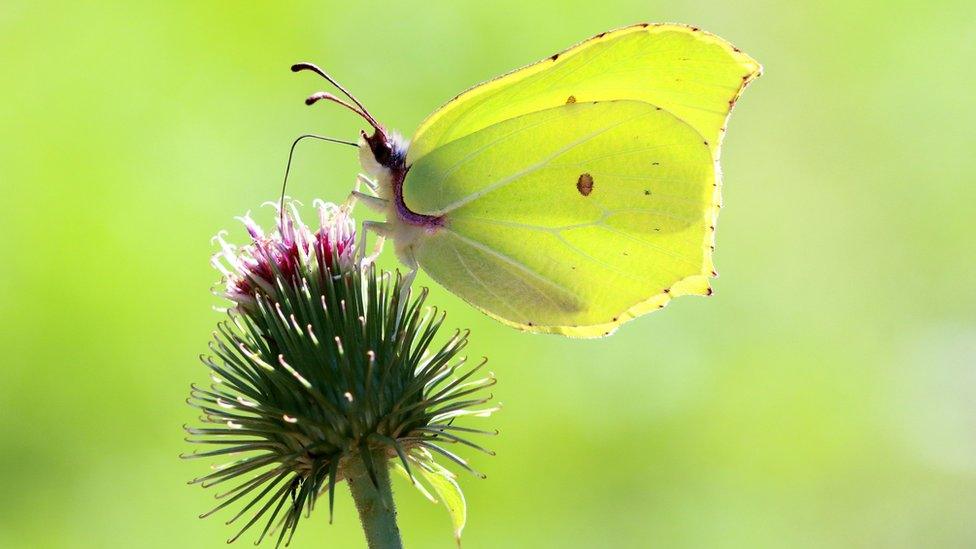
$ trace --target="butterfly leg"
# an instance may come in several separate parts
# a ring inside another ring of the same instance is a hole
[[[366,221],[362,222],[362,229],[357,251],[356,256],[361,258],[361,264],[366,265],[375,261],[382,251],[386,238],[392,234],[388,224],[384,222],[372,221]],[[377,236],[372,253],[369,256],[365,256],[366,236],[371,230]]]
[[[358,174],[354,189],[347,198],[342,207],[347,211],[351,211],[358,201],[362,201],[369,209],[382,214],[387,209],[388,201],[375,196],[376,184],[363,174]],[[360,191],[363,184],[375,194],[367,194]]]
[[[357,175],[356,190],[358,191],[360,188],[360,184],[365,184],[369,190],[375,194],[377,194],[378,187],[378,183],[372,180],[364,174],[361,173]]]
[[[417,275],[419,264],[413,256],[412,252],[408,251],[408,253],[398,254],[399,258],[409,270],[403,278],[401,294],[400,298],[401,302],[405,302],[409,296],[411,286]]]
[[[388,202],[383,199],[357,191],[352,191],[346,201],[346,207],[350,210],[359,201],[360,201],[371,210],[378,213],[383,213],[387,211],[388,206]]]

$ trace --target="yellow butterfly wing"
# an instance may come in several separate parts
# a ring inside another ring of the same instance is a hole
[[[640,24],[600,34],[551,57],[476,86],[462,93],[429,116],[419,127],[412,138],[407,159],[408,166],[438,147],[496,123],[522,115],[574,101],[582,102],[628,99],[641,101],[661,107],[696,129],[709,143],[717,159],[727,117],[744,87],[761,74],[762,68],[756,61],[723,39],[694,27],[675,24]]]
[[[408,173],[402,188],[404,204],[415,213],[443,217],[443,226],[426,234],[413,245],[416,260],[435,280],[495,318],[522,329],[583,337],[605,336],[627,320],[664,306],[673,296],[709,293],[715,225],[720,199],[719,148],[728,115],[745,86],[762,72],[759,64],[716,36],[681,25],[638,25],[598,35],[562,53],[466,91],[430,116],[417,131],[407,152]]]
[[[424,233],[412,246],[418,264],[440,284],[497,319],[526,330],[585,337],[605,336],[627,320],[663,306],[670,298],[685,294],[708,294],[709,261],[701,243],[712,233],[707,214],[714,191],[714,165],[709,149],[695,130],[663,109],[643,102],[626,100],[570,104],[525,115],[487,127],[434,150],[411,167],[404,188],[404,202],[417,212],[440,217],[441,225]]]

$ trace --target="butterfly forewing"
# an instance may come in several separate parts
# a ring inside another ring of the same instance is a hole
[[[744,86],[762,72],[759,64],[724,40],[693,27],[669,24],[642,24],[601,34],[561,53],[475,87],[463,93],[428,117],[414,135],[408,158],[410,164],[440,146],[501,121],[571,102],[622,99],[640,100],[664,108],[696,129],[717,152],[727,116]]]

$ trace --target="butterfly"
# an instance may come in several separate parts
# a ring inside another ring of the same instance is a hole
[[[356,113],[372,127],[356,142],[363,171],[352,197],[385,215],[385,222],[365,222],[363,228],[393,242],[396,257],[414,273],[421,267],[432,279],[490,316],[521,330],[579,337],[607,336],[624,322],[662,307],[680,295],[712,295],[709,278],[716,276],[712,260],[716,219],[721,203],[720,147],[730,112],[745,87],[762,73],[762,66],[728,42],[699,28],[673,24],[640,24],[599,34],[548,58],[468,89],[431,114],[408,142],[379,123],[359,101],[320,68],[308,63],[295,64],[292,71],[314,71],[335,86],[348,101],[324,91],[311,95],[305,102],[331,101]]]

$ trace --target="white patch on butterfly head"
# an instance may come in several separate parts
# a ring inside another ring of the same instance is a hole
[[[369,144],[364,137],[360,137],[359,142],[359,159],[362,167],[366,174],[378,184],[377,193],[379,197],[385,200],[389,200],[393,198],[392,182],[392,173],[390,169],[382,165],[377,161]],[[409,144],[398,132],[392,132],[386,137],[394,150],[400,150],[405,155]]]

